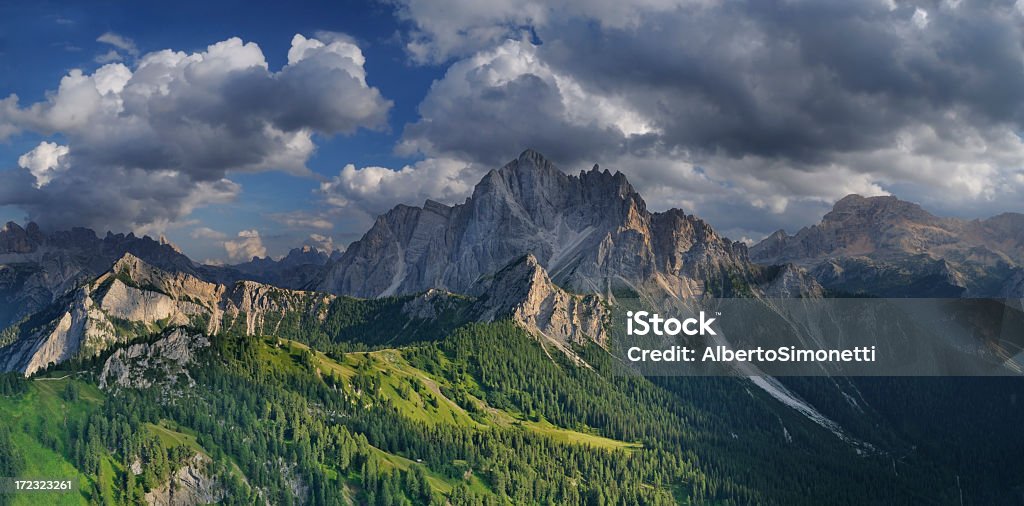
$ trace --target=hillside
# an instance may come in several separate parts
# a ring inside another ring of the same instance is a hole
[[[80,366],[27,380],[6,376],[0,404],[13,416],[0,422],[0,439],[10,437],[21,474],[46,472],[42,464],[79,477],[80,491],[60,498],[70,505],[101,499],[124,503],[163,490],[174,477],[195,476],[205,492],[229,503],[248,503],[253,497],[274,498],[272,503],[387,503],[395,500],[421,504],[627,503],[662,504],[862,504],[866,502],[945,502],[958,496],[955,475],[959,474],[965,494],[983,503],[1002,503],[1020,468],[1013,457],[1021,437],[998,428],[1024,418],[1018,409],[978,416],[1017,388],[1002,380],[990,380],[983,391],[976,385],[873,379],[857,382],[862,401],[873,408],[860,414],[823,402],[829,379],[806,379],[790,384],[875,449],[866,453],[736,378],[643,378],[618,375],[604,352],[592,343],[576,350],[593,366],[585,369],[545,352],[540,342],[508,322],[467,326],[432,344],[326,354],[292,340],[230,332],[210,339],[177,330]],[[107,376],[117,362],[132,372],[131,378],[148,378],[147,384],[119,384]],[[966,456],[989,455],[970,468],[957,468],[948,460],[950,445]],[[920,408],[949,410],[950,417],[940,425],[912,414]],[[980,439],[963,424],[980,424],[999,436]],[[175,340],[190,353],[168,353],[164,340]],[[896,387],[909,406],[886,401]],[[948,395],[935,396],[936,386],[949,389]],[[932,430],[945,435],[940,442],[927,433]],[[982,394],[958,396],[968,387]]]

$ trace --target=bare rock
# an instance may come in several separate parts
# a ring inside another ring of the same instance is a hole
[[[592,341],[606,347],[608,337],[605,325],[608,317],[608,312],[598,296],[572,294],[555,285],[533,255],[526,255],[498,272],[493,277],[483,281],[476,289],[482,293],[480,320],[491,321],[503,318],[510,318],[538,337],[569,353],[573,344],[581,344]]]
[[[115,387],[130,388],[149,388],[159,378],[171,384],[177,383],[179,377],[185,378],[190,387],[193,383],[186,366],[192,362],[195,352],[208,346],[211,342],[203,335],[191,335],[180,329],[176,329],[166,336],[151,343],[141,343],[118,349],[105,361],[100,377],[100,389],[107,389]]]
[[[216,503],[224,498],[224,493],[220,485],[207,474],[210,462],[209,458],[197,453],[189,462],[172,476],[167,483],[147,493],[145,497],[146,503],[152,506],[191,506]]]
[[[531,254],[559,285],[576,291],[612,295],[620,289],[639,289],[667,292],[678,297],[704,294],[707,279],[721,279],[724,268],[738,269],[741,277],[756,269],[748,260],[745,246],[718,236],[705,222],[677,210],[652,214],[623,174],[595,168],[572,176],[564,173],[535,151],[528,150],[499,170],[490,171],[476,186],[472,196],[463,204],[448,206],[428,200],[423,207],[399,206],[379,217],[362,239],[353,243],[337,261],[332,262],[319,288],[328,292],[363,297],[419,293],[431,288],[466,294],[479,281],[526,254]]]

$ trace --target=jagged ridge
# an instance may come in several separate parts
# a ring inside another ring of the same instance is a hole
[[[597,297],[570,294],[554,285],[533,256],[513,264],[473,287],[474,298],[436,290],[386,301],[360,301],[317,292],[284,289],[251,281],[240,281],[230,285],[211,283],[188,274],[161,270],[128,253],[107,272],[70,293],[39,313],[4,331],[6,347],[0,348],[0,370],[22,372],[28,376],[55,363],[94,356],[114,346],[181,326],[205,335],[236,331],[248,335],[278,335],[282,332],[309,332],[319,324],[326,324],[333,311],[348,312],[356,305],[365,304],[358,312],[375,311],[382,313],[369,316],[367,331],[383,334],[363,337],[383,342],[428,338],[435,334],[421,329],[421,322],[438,324],[437,338],[466,322],[510,318],[537,336],[570,353],[569,342],[581,343],[593,340],[603,345],[606,337],[603,325],[604,310]],[[332,326],[320,332],[345,332]]]
[[[15,338],[0,352],[0,369],[19,371],[29,375],[54,363],[59,363],[73,358],[94,356],[116,344],[129,342],[139,337],[153,334],[174,326],[188,326],[211,335],[230,329],[250,334],[274,332],[272,322],[280,322],[287,313],[300,313],[305,318],[322,319],[333,296],[311,292],[293,291],[247,281],[224,285],[207,282],[189,274],[165,271],[150,265],[129,253],[116,262],[108,272],[72,291],[50,306],[5,332]]]
[[[651,213],[623,174],[597,168],[574,175],[566,175],[538,153],[529,149],[501,169],[487,173],[464,204],[449,206],[428,200],[423,207],[400,205],[378,218],[372,228],[331,265],[319,289],[333,293],[367,297],[419,292],[433,287],[465,294],[476,282],[526,254],[532,254],[557,284],[579,292],[598,293],[613,297],[619,292],[668,294],[677,297],[697,296],[709,293],[728,294],[736,278],[751,283],[765,282],[764,271],[748,260],[746,245],[721,237],[704,221],[675,209],[662,213]]]

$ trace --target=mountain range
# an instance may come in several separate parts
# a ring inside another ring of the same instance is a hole
[[[613,309],[636,302],[687,301],[719,297],[755,299],[845,297],[1024,297],[1024,215],[1009,213],[984,220],[943,219],[896,197],[845,196],[820,222],[790,235],[781,230],[752,246],[723,237],[702,219],[677,209],[652,213],[624,175],[600,168],[569,175],[531,149],[483,177],[465,202],[451,206],[428,200],[422,207],[399,205],[380,216],[364,236],[339,253],[298,247],[280,260],[265,258],[225,267],[195,263],[166,240],[77,229],[56,233],[10,223],[0,229],[0,371],[0,405],[25,421],[9,428],[0,422],[0,465],[10,447],[22,445],[83,475],[83,499],[194,504],[239,498],[238,503],[495,504],[540,503],[595,504],[778,504],[950,502],[964,494],[975,503],[1005,503],[1019,497],[1024,414],[1016,400],[1021,387],[1004,379],[936,378],[646,378],[622,373],[611,351]],[[66,430],[48,422],[64,409]]]
[[[520,311],[520,320],[533,322],[531,330],[545,329],[557,343],[583,339],[580,329],[601,341],[600,325],[578,322],[577,294],[592,294],[610,302],[625,297],[684,299],[703,296],[816,297],[845,294],[907,297],[1021,297],[1024,292],[1024,214],[1010,213],[975,221],[936,217],[915,204],[892,197],[845,196],[821,221],[790,236],[780,229],[752,247],[720,236],[706,221],[677,209],[653,213],[621,172],[594,169],[567,175],[538,153],[529,149],[510,163],[485,175],[465,203],[449,206],[428,200],[423,207],[400,205],[380,216],[366,234],[341,253],[326,254],[309,247],[296,248],[280,260],[254,258],[250,262],[228,266],[203,265],[192,261],[167,240],[108,233],[102,239],[88,228],[45,234],[35,225],[5,224],[0,233],[0,326],[7,327],[3,344],[10,345],[29,319],[38,324],[38,311],[67,315],[47,343],[35,342],[37,357],[14,352],[9,345],[2,357],[7,368],[30,372],[83,352],[98,353],[111,343],[125,342],[111,321],[130,321],[143,326],[191,323],[200,313],[208,322],[204,330],[215,333],[225,314],[249,313],[248,333],[266,316],[268,294],[280,295],[372,298],[442,293],[492,301],[492,307],[475,309],[491,319],[532,297],[548,301]],[[542,285],[543,297],[530,292]],[[551,319],[564,322],[553,331]],[[154,290],[130,290],[144,285]],[[511,282],[506,273],[518,272]]]

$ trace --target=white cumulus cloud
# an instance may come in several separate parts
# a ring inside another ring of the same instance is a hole
[[[19,157],[18,162],[19,166],[29,171],[35,178],[35,187],[39,188],[48,184],[56,172],[67,169],[67,157],[69,153],[69,148],[52,142],[43,142],[29,152]]]
[[[230,260],[241,262],[247,261],[255,257],[264,257],[268,254],[257,229],[238,231],[237,240],[224,241],[224,247]]]
[[[296,34],[292,41],[287,65],[272,71],[259,45],[234,37],[208,46],[205,50],[190,53],[168,49],[140,55],[131,64],[109,63],[91,72],[73,68],[43,101],[22,106],[15,94],[0,101],[0,140],[21,130],[66,138],[63,156],[54,157],[56,147],[42,146],[25,155],[25,166],[33,177],[31,181],[12,178],[10,184],[29,184],[30,188],[8,186],[0,190],[0,204],[20,205],[35,220],[57,227],[84,225],[101,229],[146,228],[179,220],[198,205],[232,199],[240,188],[228,178],[232,173],[278,170],[307,175],[306,162],[315,150],[314,135],[350,134],[360,128],[385,128],[391,102],[366,83],[365,58],[357,45],[340,35],[326,42]],[[107,32],[99,40],[127,53],[138,52],[132,40]]]
[[[469,195],[478,178],[479,171],[459,160],[432,158],[397,170],[374,166],[357,168],[352,164],[345,165],[338,175],[320,184],[319,193],[329,205],[360,210],[372,215],[381,213],[399,203],[421,205],[427,198],[447,203],[453,203]]]

